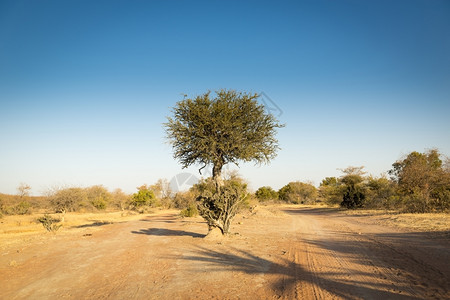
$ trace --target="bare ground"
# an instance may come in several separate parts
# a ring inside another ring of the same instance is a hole
[[[296,299],[450,299],[450,243],[448,231],[431,233],[407,230],[383,224],[378,216],[345,214],[335,209],[292,207],[260,207],[253,212],[238,216],[232,229],[234,233],[226,238],[203,238],[207,228],[201,218],[180,219],[175,211],[162,212],[137,220],[113,224],[95,223],[66,233],[48,234],[23,242],[3,244],[0,255],[0,299]]]

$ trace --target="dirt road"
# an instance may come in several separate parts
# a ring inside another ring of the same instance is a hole
[[[232,229],[233,235],[224,239],[205,239],[206,227],[201,218],[180,219],[175,212],[166,212],[146,217],[142,220],[99,226],[94,224],[72,234],[47,235],[43,238],[26,244],[3,248],[0,258],[0,299],[293,299],[450,299],[450,241],[443,236],[403,231],[390,227],[378,225],[369,217],[349,216],[336,210],[323,208],[291,208],[259,207],[255,212],[238,216]]]

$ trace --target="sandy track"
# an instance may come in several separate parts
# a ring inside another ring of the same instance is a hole
[[[448,239],[423,233],[407,232],[385,226],[377,225],[368,217],[347,216],[333,209],[309,208],[269,208],[258,208],[255,213],[239,216],[232,230],[235,234],[225,239],[203,239],[207,227],[200,218],[181,219],[173,212],[149,216],[142,220],[103,226],[99,229],[86,227],[82,233],[48,236],[26,245],[15,245],[3,250],[0,257],[0,299],[228,299],[381,299],[449,299],[450,265],[450,244]]]

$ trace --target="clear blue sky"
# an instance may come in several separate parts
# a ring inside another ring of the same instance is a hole
[[[411,151],[436,147],[447,156],[450,152],[450,2],[445,0],[360,1],[230,1],[43,1],[0,0],[0,192],[13,194],[21,181],[31,185],[33,194],[39,194],[54,185],[103,185],[111,189],[120,188],[127,192],[134,192],[136,187],[145,183],[152,184],[159,178],[171,178],[181,172],[196,172],[196,167],[184,171],[173,158],[170,145],[165,144],[162,125],[172,106],[186,94],[190,96],[221,88],[266,93],[283,112],[279,119],[287,125],[277,135],[282,149],[276,159],[268,166],[241,165],[240,172],[255,189],[265,184],[278,188],[292,180],[312,180],[317,186],[325,176],[340,176],[337,168],[365,165],[368,172],[377,175],[388,170],[393,162]]]

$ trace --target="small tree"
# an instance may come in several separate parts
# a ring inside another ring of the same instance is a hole
[[[111,195],[112,199],[111,201],[114,206],[122,211],[126,209],[126,205],[130,202],[131,196],[126,194],[119,188],[118,188],[114,190]]]
[[[145,207],[149,207],[155,204],[156,202],[156,198],[154,194],[154,193],[149,186],[145,185],[142,186],[138,188],[138,192],[132,195],[132,199],[130,204],[131,208],[137,210],[141,213],[145,211]]]
[[[303,203],[301,204],[308,203],[315,203],[317,195],[317,190],[312,184],[296,181],[298,182],[291,182],[283,187],[278,191],[279,199],[288,202],[298,204]]]
[[[256,198],[260,201],[263,201],[274,200],[278,199],[278,195],[277,191],[273,190],[271,187],[267,186],[262,186],[264,187],[260,187],[255,193]]]
[[[334,205],[342,203],[343,191],[344,193],[342,184],[338,178],[334,177],[325,177],[320,184],[318,192],[321,199],[330,205]]]
[[[169,181],[166,179],[158,179],[158,181],[150,187],[159,201],[161,205],[167,208],[170,208],[172,204],[172,197],[174,196],[172,191],[170,185]]]
[[[83,204],[87,199],[86,193],[84,189],[76,187],[71,188],[56,189],[50,192],[50,196],[49,197],[51,205],[52,205],[57,213],[61,213],[65,214],[67,212],[73,212],[78,210]]]
[[[17,188],[18,194],[21,199],[22,199],[29,196],[31,188],[32,187],[25,183],[20,183],[20,184]]]
[[[352,166],[345,169],[341,170],[344,174],[340,179],[345,188],[344,189],[343,199],[340,206],[351,209],[362,207],[364,203],[365,197],[365,193],[364,186],[361,184],[364,180],[363,176],[365,173],[363,170],[364,166],[358,167],[354,167]]]
[[[398,190],[403,199],[407,210],[413,212],[424,212],[438,210],[440,211],[450,209],[450,173],[447,166],[443,162],[441,158],[442,156],[437,149],[433,149],[424,153],[420,153],[415,151],[410,153],[404,158],[394,163],[392,168],[389,172],[393,179],[398,185]]]
[[[229,200],[241,196],[238,191],[228,186],[222,191],[224,184],[221,176],[223,166],[229,163],[249,162],[253,161],[258,164],[267,163],[276,156],[276,152],[279,148],[278,142],[275,138],[276,129],[282,127],[273,115],[266,113],[264,106],[257,102],[259,95],[255,94],[240,93],[232,90],[218,90],[214,99],[209,92],[191,99],[185,99],[177,103],[173,111],[173,117],[168,117],[168,122],[164,124],[168,140],[172,144],[174,151],[174,158],[179,160],[183,168],[196,164],[202,165],[198,172],[208,165],[212,165],[212,178],[215,186],[214,193],[199,197],[200,213],[209,225],[209,229],[219,228],[225,235],[230,227],[224,224],[230,222],[235,213],[239,201],[234,201],[230,204]]]
[[[14,208],[14,213],[17,214],[22,215],[30,213],[30,209],[31,205],[29,201],[28,201],[31,188],[28,184],[23,183],[19,183],[21,184],[17,187],[18,194],[20,201]]]
[[[392,208],[397,197],[395,195],[395,183],[390,180],[384,175],[379,177],[369,176],[365,185],[366,187],[366,191],[365,208],[385,208],[387,209]]]
[[[88,188],[86,188],[86,192],[87,198],[91,205],[95,207],[97,209],[102,210],[106,209],[106,208],[111,200],[112,200],[112,196],[106,188],[101,185],[96,185]]]

